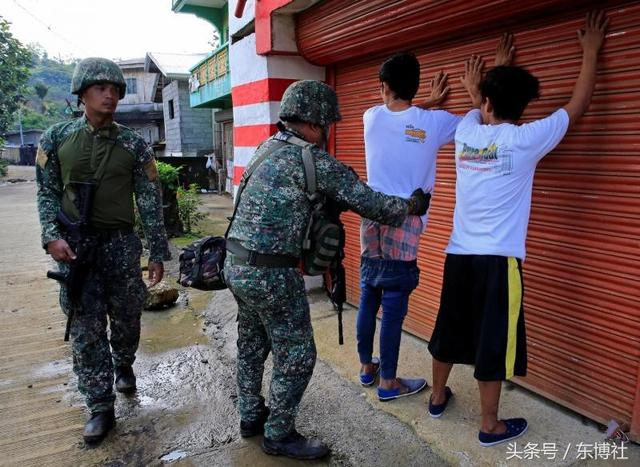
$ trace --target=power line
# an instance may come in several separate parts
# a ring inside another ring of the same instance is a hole
[[[66,37],[56,31],[52,29],[52,26],[41,19],[15,0],[12,2],[35,20],[41,24],[51,33],[64,41],[76,49],[82,51],[86,56],[87,50],[82,47],[77,45]]]

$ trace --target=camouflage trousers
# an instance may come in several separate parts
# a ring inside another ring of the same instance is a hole
[[[303,278],[299,270],[292,268],[265,268],[242,266],[231,266],[228,259],[225,265],[225,279],[238,304],[238,351],[237,368],[238,410],[243,421],[254,421],[260,418],[265,406],[265,400],[261,394],[264,367],[264,363],[269,353],[273,353],[273,371],[269,394],[270,415],[265,425],[265,437],[275,440],[284,438],[295,429],[295,419],[302,396],[311,378],[316,358],[316,351],[311,323],[309,306],[306,296]]]
[[[140,317],[147,290],[142,278],[140,259],[142,248],[140,240],[134,233],[103,241],[98,248],[97,260],[95,265],[85,279],[79,305],[74,307],[70,334],[72,343],[73,368],[78,378],[78,389],[85,397],[87,406],[92,413],[106,411],[113,408],[115,397],[113,392],[114,366],[125,366],[133,364],[140,337]],[[66,289],[63,285],[60,292],[61,307],[67,316],[73,305],[68,298]],[[68,265],[59,262],[60,271],[66,272]],[[107,332],[107,321],[110,326],[110,339]]]

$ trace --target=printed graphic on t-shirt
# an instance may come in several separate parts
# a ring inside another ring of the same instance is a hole
[[[492,144],[484,148],[475,148],[463,142],[463,147],[458,156],[458,167],[463,170],[467,170],[479,172],[490,172],[503,175],[510,175],[513,169],[512,165],[513,159],[511,150],[503,148],[499,148],[496,144]]]
[[[424,143],[426,138],[426,131],[423,129],[417,128],[410,124],[405,126],[405,139],[407,142],[420,143]]]

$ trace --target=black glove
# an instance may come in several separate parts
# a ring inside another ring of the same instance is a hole
[[[431,195],[430,193],[425,193],[421,188],[417,188],[411,195],[409,199],[408,214],[421,216],[426,214],[430,203]]]

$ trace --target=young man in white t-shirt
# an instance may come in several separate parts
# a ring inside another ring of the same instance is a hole
[[[489,446],[516,438],[526,431],[528,424],[524,418],[499,420],[497,416],[502,381],[526,374],[527,359],[522,297],[521,263],[525,257],[525,244],[530,210],[533,178],[537,163],[561,141],[567,130],[587,109],[594,88],[598,53],[603,42],[608,21],[603,13],[588,14],[585,29],[578,34],[583,51],[582,66],[570,101],[563,107],[544,119],[521,125],[516,125],[529,102],[538,96],[538,80],[521,67],[499,66],[489,71],[478,87],[482,65],[480,58],[472,58],[467,64],[464,83],[472,96],[476,108],[466,115],[456,130],[456,202],[453,227],[445,263],[440,309],[429,347],[433,360],[433,389],[428,411],[434,418],[442,415],[453,393],[446,385],[453,363],[474,364],[479,387],[482,418],[479,435],[480,445]]]
[[[412,101],[419,87],[420,65],[415,55],[405,53],[395,55],[383,63],[379,73],[383,103],[367,110],[363,118],[368,186],[385,194],[408,197],[417,187],[428,193],[432,191],[435,181],[437,151],[442,145],[452,142],[456,127],[462,118],[442,110],[425,110],[444,99],[447,93],[446,76],[440,73],[432,83],[432,94],[429,100],[419,106],[412,105]],[[408,309],[409,295],[418,284],[419,271],[416,262],[419,238],[426,225],[427,215],[408,216],[402,226],[393,228],[364,218],[361,225],[361,298],[357,321],[358,352],[361,364],[360,381],[364,386],[373,385],[377,371],[380,370],[380,381],[377,389],[379,400],[386,401],[417,393],[427,386],[426,379],[398,378],[396,374],[403,321]],[[372,356],[377,312],[381,305],[382,309],[380,336],[380,361]]]

